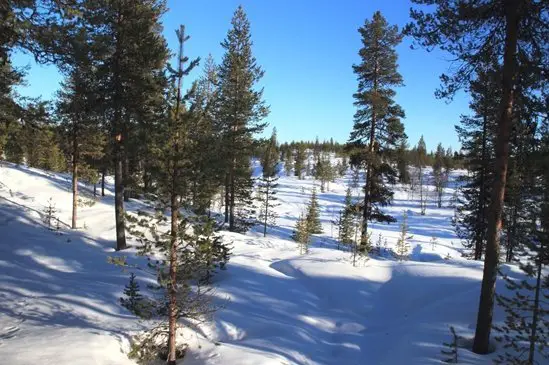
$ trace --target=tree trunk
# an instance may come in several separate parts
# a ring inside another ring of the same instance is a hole
[[[101,186],[101,196],[105,196],[105,177],[106,173],[105,168],[102,169]]]
[[[171,195],[171,221],[170,244],[170,261],[169,268],[170,282],[168,290],[169,302],[168,324],[169,328],[168,336],[168,356],[167,363],[170,365],[176,365],[176,336],[178,312],[177,297],[177,290],[176,286],[177,278],[177,251],[178,229],[178,218],[179,214],[177,196],[174,192]]]
[[[540,246],[540,252],[538,256],[537,269],[537,273],[534,304],[532,320],[530,337],[529,356],[528,364],[534,364],[537,331],[538,327],[538,321],[540,306],[541,277],[543,268],[544,251],[544,247],[543,242]]]
[[[231,166],[231,172],[229,178],[230,182],[229,213],[229,231],[233,231],[235,227],[235,218],[234,214],[235,214],[234,210],[235,206],[235,185],[234,168],[234,164],[232,168]]]
[[[482,162],[480,182],[479,201],[479,205],[477,213],[477,231],[475,245],[474,259],[479,261],[482,257],[484,239],[485,235],[485,227],[484,223],[486,210],[485,208],[486,194],[486,180],[487,158],[486,154],[487,134],[487,111],[485,111],[483,118],[482,145],[482,149],[481,154]]]
[[[269,181],[266,190],[266,195],[265,199],[266,199],[265,203],[265,207],[264,228],[264,237],[266,237],[267,229],[268,214],[269,200],[269,193],[270,195],[269,188],[269,183],[270,185]]]
[[[224,197],[225,207],[224,206],[225,210],[224,222],[227,223],[229,222],[229,216],[230,196],[229,192],[230,180],[228,172],[225,176],[225,182],[224,191],[225,199]]]
[[[117,251],[122,250],[127,248],[125,234],[125,214],[123,197],[124,193],[123,168],[123,159],[124,155],[123,146],[122,109],[122,83],[120,77],[120,63],[122,39],[122,34],[118,30],[115,36],[116,40],[114,59],[113,75],[114,97],[113,103],[114,115],[113,122],[115,181],[115,212]],[[122,22],[122,11],[119,6],[117,17],[117,23],[119,30]]]
[[[488,211],[487,234],[485,258],[477,323],[473,347],[473,352],[480,354],[485,354],[489,352],[489,342],[492,325],[495,287],[496,283],[499,253],[499,234],[502,222],[502,212],[507,173],[509,146],[509,139],[514,95],[513,91],[516,77],[516,61],[517,35],[519,19],[518,12],[519,0],[505,1],[506,31],[504,60],[503,69],[503,88],[496,144],[495,165],[491,199]]]
[[[128,202],[130,197],[129,178],[129,162],[128,157],[126,152],[126,148],[124,148],[123,165],[123,177],[124,191],[123,198],[124,202]],[[124,139],[125,141],[125,136]]]
[[[125,234],[125,215],[123,196],[124,198],[123,171],[123,162],[121,150],[121,141],[115,141],[115,163],[114,161],[115,169],[115,210],[116,232],[116,240],[117,242],[116,251],[127,249]]]
[[[72,156],[73,154],[72,167],[72,217],[71,228],[76,230],[77,226],[77,215],[78,193],[78,165],[77,167],[78,161],[78,146],[77,142],[76,133],[74,133],[72,137],[73,137]]]

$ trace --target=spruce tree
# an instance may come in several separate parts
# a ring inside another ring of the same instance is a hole
[[[292,237],[292,238],[299,246],[300,254],[304,254],[308,253],[308,247],[310,240],[310,233],[306,216],[305,218],[302,212],[297,220]]]
[[[246,217],[241,216],[250,202],[253,186],[250,164],[250,160],[252,153],[254,134],[261,132],[267,124],[262,121],[268,114],[269,109],[262,100],[263,90],[256,87],[264,73],[252,53],[252,45],[249,21],[243,9],[240,5],[235,12],[231,22],[232,28],[228,31],[226,39],[221,44],[225,52],[218,74],[219,80],[218,120],[222,122],[222,139],[223,149],[221,154],[224,158],[225,164],[225,181],[227,214],[225,218],[230,230],[245,229],[246,223]]]
[[[189,129],[189,146],[187,150],[187,155],[190,161],[189,187],[189,195],[187,199],[188,206],[197,214],[205,214],[209,210],[215,195],[219,192],[224,176],[224,163],[219,157],[223,146],[218,143],[222,133],[222,127],[217,119],[219,84],[217,67],[210,55],[206,60],[203,71],[203,75],[198,80],[191,102],[196,112]]]
[[[417,180],[420,193],[420,209],[421,215],[426,215],[427,196],[424,172],[424,168],[427,162],[427,150],[423,135],[422,135],[419,140],[415,150],[415,164],[417,176]]]
[[[353,204],[351,188],[348,186],[346,193],[344,204],[344,207],[341,213],[339,221],[339,241],[344,245],[350,246],[353,242],[354,228],[354,204]]]
[[[100,112],[109,118],[107,122],[114,166],[115,190],[115,211],[117,250],[126,249],[124,204],[125,186],[130,180],[129,160],[134,150],[136,134],[134,130],[142,106],[147,105],[153,90],[157,89],[157,80],[162,79],[153,76],[163,71],[168,55],[165,38],[161,35],[160,19],[166,8],[164,0],[114,0],[83,1],[80,11],[86,28],[89,32],[89,41],[92,45],[90,56],[95,64],[98,78],[103,81],[99,83],[98,93],[105,96],[97,106]]]
[[[498,357],[497,363],[506,364],[537,364],[549,359],[549,352],[546,347],[549,340],[549,276],[546,269],[549,264],[549,200],[549,132],[547,121],[541,125],[539,140],[534,143],[537,147],[534,153],[529,156],[534,162],[527,174],[533,178],[530,185],[524,187],[530,197],[528,201],[528,213],[525,218],[528,222],[521,231],[523,245],[516,247],[515,255],[518,259],[518,264],[524,275],[524,280],[516,280],[504,275],[507,288],[512,292],[512,296],[497,295],[496,299],[506,313],[505,323],[501,326],[495,328],[501,335],[496,338],[503,343],[506,351]]]
[[[307,207],[307,212],[306,216],[307,228],[309,234],[318,234],[323,233],[322,225],[320,221],[320,213],[318,199],[315,186],[313,188],[311,197]]]
[[[438,208],[442,208],[442,198],[444,193],[444,189],[446,188],[448,180],[448,176],[446,171],[444,168],[444,161],[446,152],[441,143],[439,143],[436,150],[435,155],[435,160],[433,166],[433,174],[435,189],[437,197],[437,204]]]
[[[103,155],[105,140],[101,130],[101,118],[93,108],[98,102],[98,95],[94,90],[97,81],[93,71],[93,66],[87,56],[89,52],[86,42],[87,34],[83,30],[73,37],[72,57],[66,57],[71,61],[64,64],[67,71],[66,81],[62,85],[62,90],[58,93],[57,114],[64,139],[64,145],[66,153],[70,158],[72,181],[72,210],[71,229],[77,229],[78,185],[79,177],[88,177],[94,174],[93,168],[89,162],[93,160],[98,161]]]
[[[456,206],[456,216],[454,223],[458,237],[462,240],[462,244],[471,251],[470,256],[476,260],[480,260],[483,256],[486,239],[487,215],[487,209],[490,199],[491,183],[493,176],[491,167],[493,163],[494,132],[498,111],[497,99],[499,98],[498,86],[499,74],[497,70],[488,69],[479,73],[477,80],[471,81],[470,90],[472,100],[470,104],[471,115],[462,116],[460,122],[456,129],[465,157],[465,166],[470,173],[459,177],[460,191]]]
[[[307,158],[307,153],[305,145],[300,143],[297,146],[295,154],[294,167],[294,175],[298,177],[298,179],[302,179],[303,177],[304,170],[305,166],[305,161]]]
[[[497,120],[495,151],[491,197],[487,211],[487,219],[485,262],[473,352],[483,354],[488,353],[493,314],[495,285],[497,274],[499,247],[499,229],[502,223],[502,215],[508,165],[509,145],[509,137],[511,132],[514,94],[519,79],[532,77],[542,83],[546,81],[547,75],[544,71],[548,55],[544,50],[544,46],[549,38],[549,28],[538,26],[545,23],[549,4],[533,0],[516,0],[502,1],[496,0],[459,2],[448,0],[412,0],[419,5],[434,5],[434,9],[411,9],[413,22],[406,27],[407,34],[413,36],[420,45],[429,48],[438,47],[450,53],[458,65],[452,75],[443,75],[444,89],[439,92],[439,96],[450,97],[480,71],[488,53],[495,52],[495,58],[502,67],[501,86],[498,88],[501,96]]]
[[[407,212],[404,211],[401,224],[400,225],[400,233],[396,245],[395,250],[399,261],[407,260],[409,256],[410,250],[410,245],[409,241],[414,237],[409,235],[408,216]]]
[[[395,93],[394,88],[402,85],[402,78],[397,69],[397,56],[395,48],[401,41],[402,37],[396,26],[390,26],[380,12],[376,12],[371,21],[366,20],[364,25],[359,29],[362,39],[362,47],[359,52],[361,63],[353,66],[354,71],[357,76],[359,83],[358,89],[354,96],[357,109],[353,130],[348,143],[351,165],[366,168],[366,182],[363,206],[363,216],[361,238],[361,243],[365,246],[368,235],[368,222],[372,220],[389,223],[395,221],[394,217],[383,212],[381,208],[389,204],[394,194],[386,184],[396,182],[397,172],[389,161],[388,157],[404,135],[404,128],[400,120],[404,115],[402,108],[394,102]]]
[[[265,238],[267,232],[267,226],[275,224],[277,216],[273,209],[278,206],[276,194],[277,194],[278,180],[278,168],[279,160],[278,145],[276,137],[276,130],[272,130],[274,131],[264,152],[261,160],[263,171],[258,184],[258,196],[257,198],[260,203],[259,212],[259,219],[263,225],[263,233]]]
[[[410,184],[410,174],[408,168],[409,161],[408,160],[408,146],[406,138],[402,138],[398,146],[396,153],[397,164],[398,174],[398,179],[401,184]]]

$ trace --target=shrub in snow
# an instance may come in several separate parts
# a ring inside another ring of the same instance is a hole
[[[59,220],[58,219],[56,215],[57,211],[53,202],[52,198],[50,197],[48,201],[48,205],[44,208],[44,213],[43,220],[50,230],[53,229],[52,227],[55,220]]]
[[[408,216],[406,210],[403,215],[402,223],[400,225],[400,234],[395,248],[397,257],[399,261],[408,259],[410,248],[409,240],[411,240],[414,236],[409,235]]]
[[[310,234],[306,218],[304,216],[301,212],[300,216],[296,222],[296,225],[292,237],[293,240],[299,244],[300,254],[304,254],[308,253],[308,247],[310,240]]]
[[[457,335],[453,326],[450,326],[450,330],[452,335],[452,342],[446,343],[445,341],[443,344],[446,348],[445,350],[441,350],[442,354],[445,355],[445,359],[443,359],[444,362],[449,363],[458,363],[458,341],[459,337]]]
[[[125,296],[120,298],[121,305],[127,309],[132,313],[139,317],[148,318],[150,315],[150,311],[147,311],[144,299],[141,294],[138,282],[136,281],[136,277],[134,273],[130,274],[129,282],[126,286],[123,292]]]

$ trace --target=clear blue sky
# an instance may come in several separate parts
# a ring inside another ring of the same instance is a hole
[[[168,0],[169,11],[164,17],[164,33],[172,50],[176,45],[174,29],[184,23],[191,38],[185,47],[191,57],[206,57],[210,52],[218,62],[223,54],[220,43],[226,35],[233,12],[239,4],[243,5],[251,22],[254,55],[266,72],[262,81],[265,91],[264,96],[271,109],[268,132],[275,126],[282,141],[333,137],[335,141],[346,142],[352,127],[354,110],[352,94],[356,91],[357,84],[351,65],[359,62],[357,54],[361,44],[357,29],[379,9],[390,23],[402,26],[409,21],[409,0],[240,0]],[[434,149],[438,141],[457,150],[459,144],[454,129],[460,114],[468,113],[468,97],[461,93],[450,103],[434,98],[434,91],[439,85],[439,75],[450,68],[449,57],[441,53],[410,49],[410,40],[406,39],[398,48],[400,70],[406,86],[397,90],[397,101],[406,111],[405,125],[410,144],[415,144],[423,133],[429,150]],[[52,66],[35,66],[29,56],[19,54],[14,58],[16,65],[29,65],[28,85],[20,90],[21,94],[49,99],[58,87],[60,76]],[[198,76],[198,70],[191,78]]]

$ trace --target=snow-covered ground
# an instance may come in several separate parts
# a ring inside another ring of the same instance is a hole
[[[191,349],[182,363],[191,365],[216,364],[258,365],[277,364],[442,364],[442,343],[451,341],[449,326],[454,326],[458,334],[468,338],[473,335],[483,264],[462,259],[459,242],[451,226],[453,211],[449,206],[454,185],[446,189],[443,208],[436,208],[434,197],[430,199],[425,217],[420,215],[417,193],[414,200],[398,185],[394,204],[386,209],[400,219],[407,210],[412,241],[410,260],[401,263],[387,256],[360,262],[352,267],[350,252],[337,249],[335,228],[331,223],[343,205],[347,178],[338,179],[319,199],[324,234],[315,236],[309,255],[299,255],[298,246],[289,239],[296,220],[309,198],[314,181],[281,176],[277,227],[271,227],[265,239],[258,228],[245,235],[224,232],[223,236],[234,244],[233,255],[226,271],[222,271],[215,279],[216,294],[222,307],[214,316],[214,321],[197,331],[185,331],[182,337]],[[91,205],[79,208],[79,230],[70,232],[65,224],[70,222],[71,200],[69,176],[4,163],[0,167],[0,364],[134,364],[127,357],[130,333],[147,327],[117,303],[129,275],[106,261],[109,256],[126,255],[136,262],[132,250],[114,253],[114,216],[112,186],[108,184],[107,195]],[[390,248],[396,244],[399,222],[390,225],[372,224],[374,243],[380,235]],[[47,230],[41,218],[51,197],[62,223],[60,232]],[[480,357],[464,349],[459,349],[461,364],[483,364],[491,362],[495,355]],[[129,210],[138,210],[144,203],[134,200],[127,205]],[[436,236],[437,244],[432,248],[431,238]],[[501,319],[501,313],[496,310],[496,318]]]

